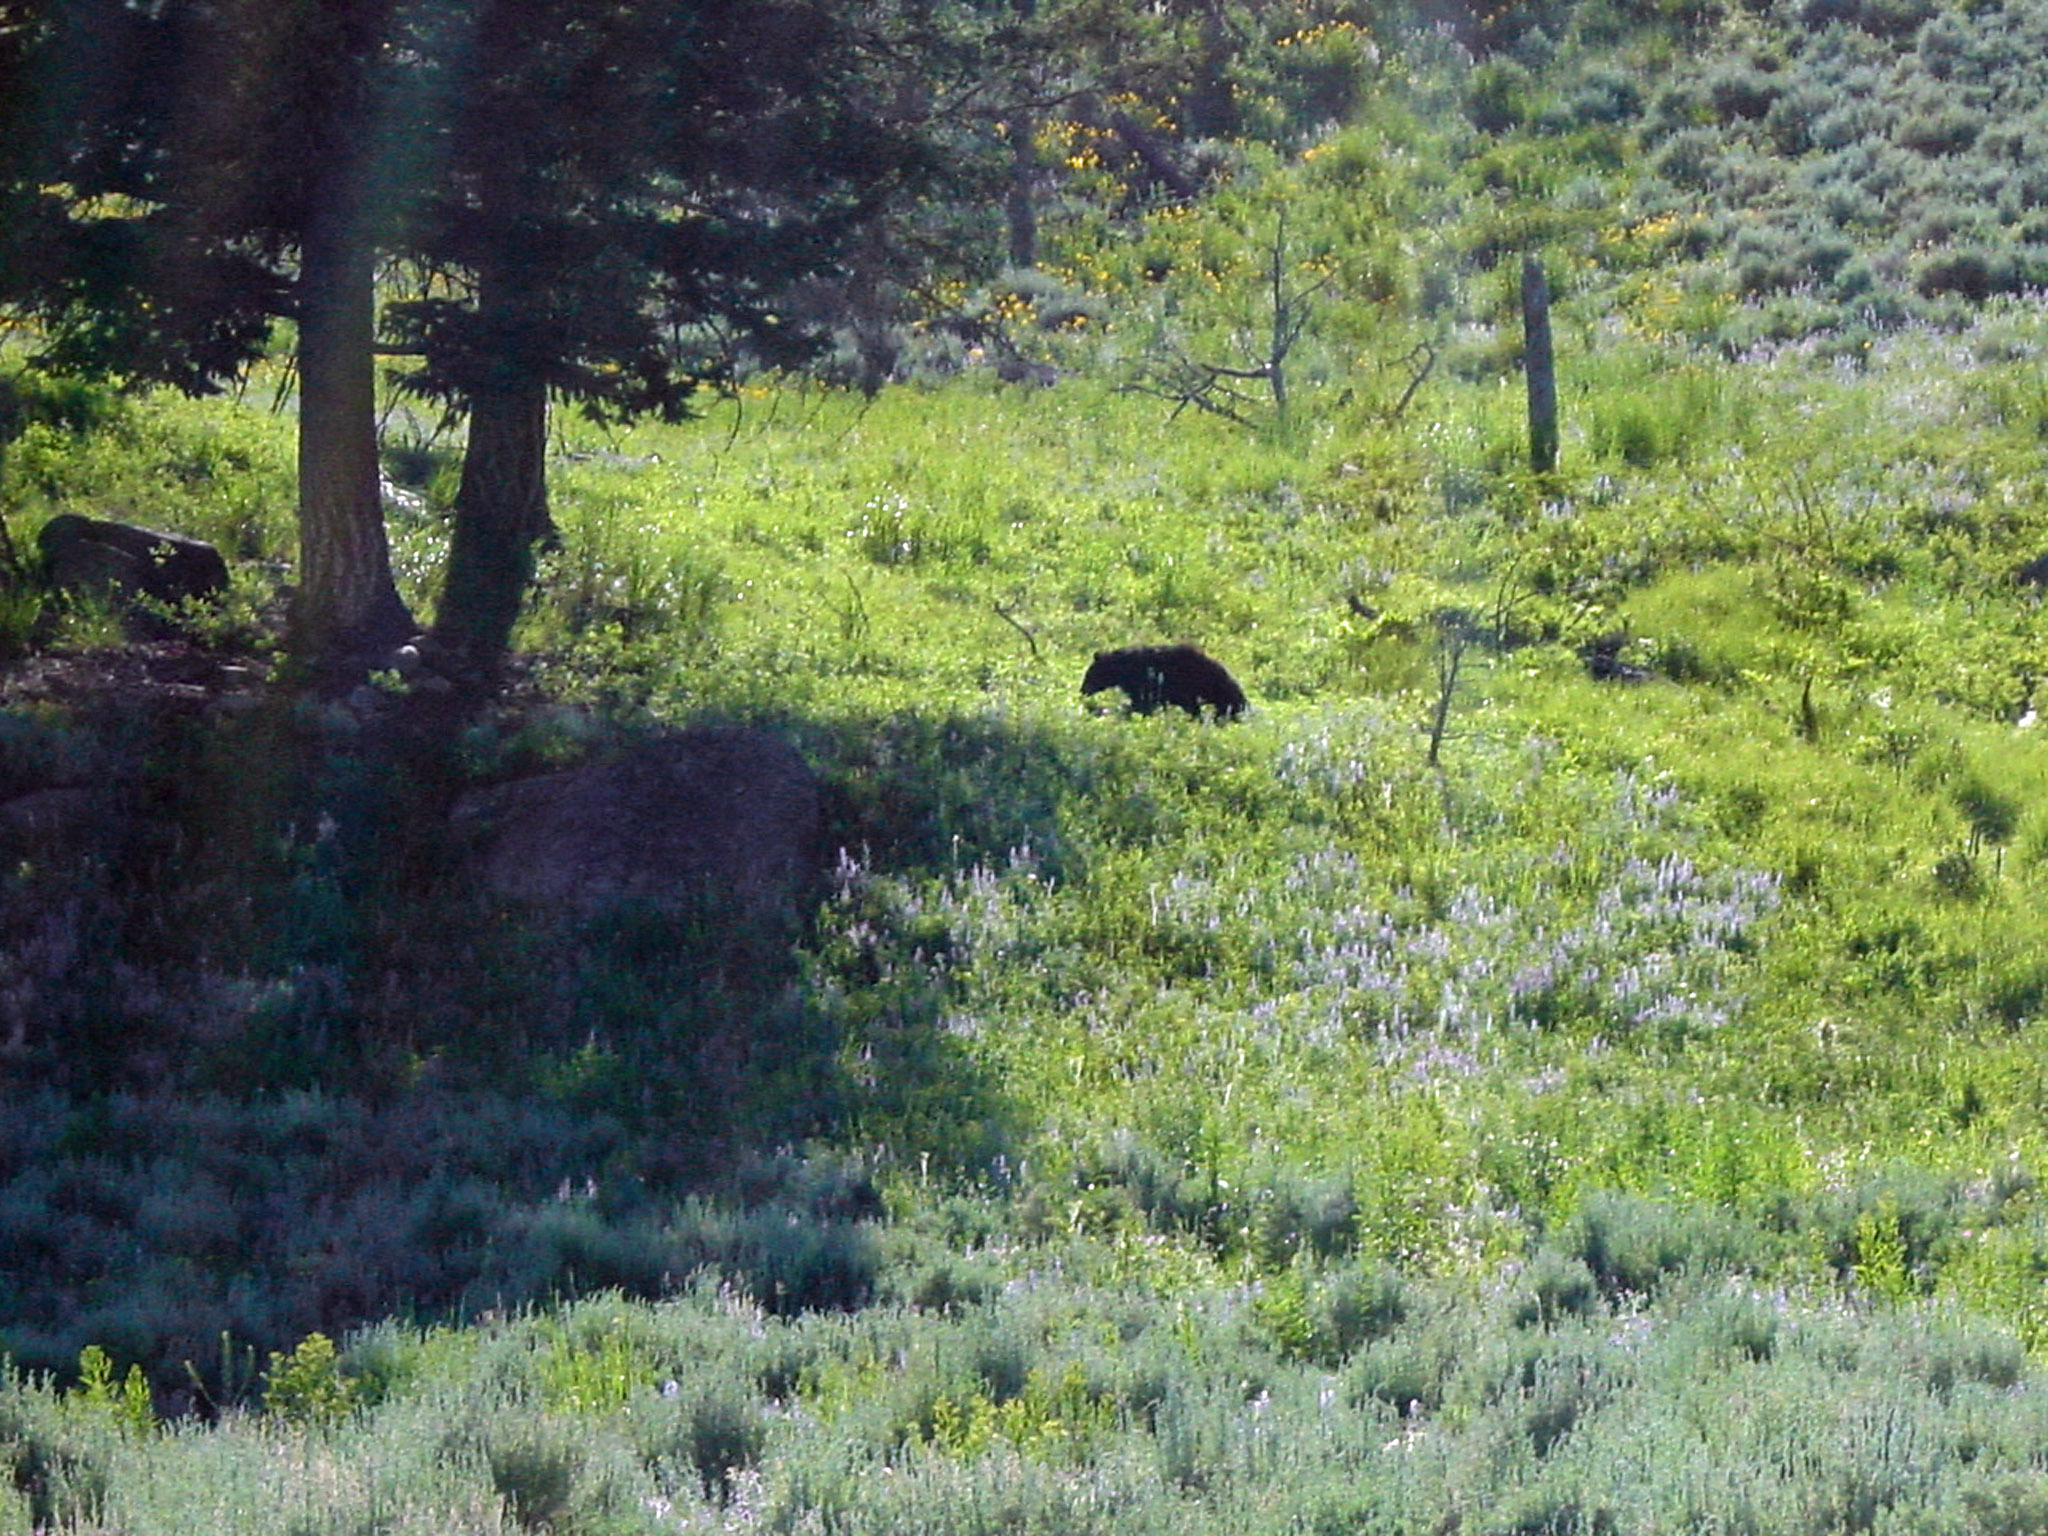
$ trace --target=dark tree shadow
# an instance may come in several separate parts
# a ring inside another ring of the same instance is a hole
[[[10,975],[34,965],[38,1024],[11,1045],[0,1090],[0,1327],[19,1366],[68,1372],[88,1342],[149,1366],[165,1407],[203,1407],[255,1389],[244,1362],[393,1314],[432,1321],[606,1289],[655,1296],[711,1270],[782,1310],[861,1304],[879,1284],[878,1177],[889,1159],[928,1161],[968,1179],[1014,1148],[1015,1110],[948,1020],[958,1001],[947,959],[962,940],[918,893],[1025,852],[1048,877],[1074,876],[1061,815],[1080,786],[1057,741],[976,719],[754,720],[797,746],[821,779],[823,811],[813,872],[771,913],[713,885],[593,914],[516,909],[471,890],[448,806],[465,785],[561,765],[501,721],[487,744],[474,716],[445,732],[337,730],[326,707],[281,699],[260,709],[65,726],[8,770],[17,796],[91,759],[114,801],[105,836],[62,867],[16,859],[0,877],[0,910],[42,911],[60,881],[66,934],[0,924]],[[582,744],[591,754],[631,744],[624,730]]]

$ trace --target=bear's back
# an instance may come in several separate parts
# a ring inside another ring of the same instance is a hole
[[[1115,686],[1125,693],[1134,712],[1148,713],[1167,703],[1198,715],[1205,705],[1225,717],[1241,714],[1248,706],[1246,695],[1224,667],[1192,645],[1133,647],[1097,653],[1083,679],[1082,694],[1089,695]]]

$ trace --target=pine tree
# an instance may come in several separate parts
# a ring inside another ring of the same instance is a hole
[[[548,399],[562,398],[601,418],[687,415],[701,386],[725,383],[741,355],[766,363],[802,361],[815,343],[782,312],[793,283],[832,270],[892,196],[928,183],[937,167],[923,139],[925,104],[905,66],[922,60],[908,17],[885,6],[750,0],[589,5],[549,0],[479,0],[447,8],[430,48],[443,66],[445,163],[409,234],[409,246],[436,274],[442,293],[393,306],[393,330],[422,360],[409,382],[470,418],[437,637],[488,665],[505,648],[540,543],[550,531],[543,469]]]
[[[0,199],[14,233],[0,239],[0,304],[37,311],[48,325],[47,364],[214,390],[261,353],[275,318],[296,321],[300,383],[300,558],[292,643],[309,660],[359,666],[414,628],[393,584],[378,492],[373,391],[378,265],[396,260],[433,275],[433,287],[385,316],[386,339],[414,355],[413,386],[472,419],[439,626],[444,638],[489,658],[504,647],[547,523],[544,465],[547,400],[555,394],[606,417],[683,416],[699,386],[727,379],[741,348],[764,363],[799,361],[813,341],[780,312],[793,282],[829,270],[892,196],[932,181],[930,60],[961,57],[956,7],[821,0],[157,0],[0,0]]]
[[[169,0],[145,8],[112,0],[10,0],[0,24],[7,88],[0,96],[0,195],[20,211],[0,252],[0,302],[39,313],[48,334],[44,365],[209,393],[239,374],[264,350],[276,319],[297,321],[301,394],[298,588],[292,639],[301,655],[331,660],[388,646],[414,627],[392,581],[379,497],[371,356],[376,258],[387,242],[394,168],[386,158],[405,133],[382,114],[391,85],[390,37],[397,0]]]

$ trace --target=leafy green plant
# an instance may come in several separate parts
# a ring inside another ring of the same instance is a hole
[[[563,1328],[539,1357],[538,1368],[544,1402],[553,1410],[570,1414],[592,1414],[616,1410],[652,1381],[652,1366],[640,1354],[623,1327],[623,1320],[616,1318],[593,1339],[578,1335],[587,1331]]]
[[[147,1434],[156,1427],[153,1399],[145,1373],[139,1365],[131,1364],[127,1372],[117,1379],[111,1357],[97,1346],[86,1346],[79,1358],[79,1383],[67,1400],[84,1412],[100,1414],[134,1434]]]
[[[315,1332],[300,1341],[289,1354],[272,1354],[263,1379],[263,1402],[265,1409],[293,1426],[321,1429],[341,1421],[354,1409],[356,1393],[354,1382],[344,1373],[335,1344],[326,1335]]]

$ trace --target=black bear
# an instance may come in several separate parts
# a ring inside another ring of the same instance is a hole
[[[1622,652],[1630,639],[1625,631],[1615,631],[1582,644],[1579,651],[1593,679],[1632,682],[1646,682],[1652,675],[1646,667],[1622,660]]]
[[[1192,645],[1136,647],[1096,653],[1080,689],[1085,697],[1115,686],[1127,695],[1132,712],[1149,713],[1168,703],[1199,716],[1204,706],[1212,707],[1220,719],[1239,716],[1249,707],[1246,695],[1224,667]]]

